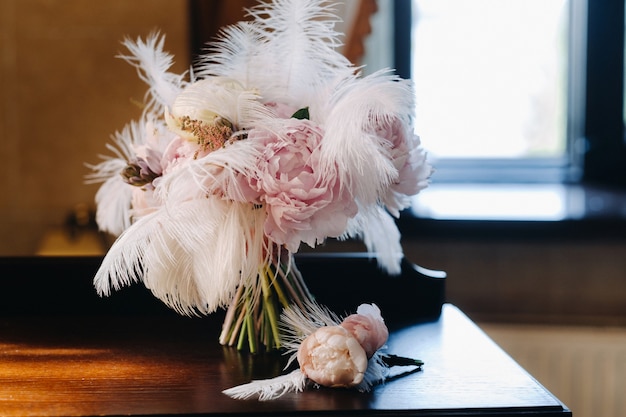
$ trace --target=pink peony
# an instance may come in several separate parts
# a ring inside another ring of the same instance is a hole
[[[381,348],[386,343],[388,336],[388,330],[381,315],[378,307],[374,304],[362,304],[357,310],[357,314],[353,314],[347,317],[340,325],[349,331],[357,340],[366,352],[368,358],[371,358],[377,350]]]
[[[365,352],[357,340],[344,328],[340,326],[326,326],[318,329],[303,341],[297,353],[297,358],[301,370],[308,378],[321,385],[329,387],[351,387],[361,383],[368,365],[368,360]]]
[[[153,189],[146,189],[138,187],[133,187],[132,192],[131,205],[132,209],[131,212],[134,220],[153,212],[163,204],[155,195]]]
[[[399,211],[407,207],[410,203],[407,197],[415,195],[421,190],[427,187],[429,179],[432,173],[432,168],[426,160],[426,155],[420,147],[420,138],[410,130],[410,125],[405,125],[399,118],[377,125],[376,135],[386,142],[390,159],[398,171],[398,176],[394,182],[389,188],[387,195],[383,196],[383,201],[386,206],[395,216],[399,216]]]
[[[291,117],[298,109],[298,108],[288,104],[280,102],[269,102],[263,104],[274,111],[276,117],[281,118],[287,119]]]
[[[175,170],[182,165],[194,159],[200,158],[208,154],[212,151],[202,147],[195,143],[177,135],[169,144],[163,153],[161,161],[161,165],[163,168],[163,173],[167,174]]]
[[[285,119],[279,135],[267,130],[254,129],[250,131],[247,140],[261,142],[263,146],[263,155],[257,164],[257,177],[244,179],[251,190],[246,195],[256,195],[259,203],[265,205],[268,215],[264,228],[266,235],[279,244],[296,253],[301,241],[313,247],[327,237],[337,237],[344,233],[349,219],[357,214],[357,207],[346,187],[342,188],[335,168],[321,173],[319,160],[323,134],[321,127],[309,120]]]

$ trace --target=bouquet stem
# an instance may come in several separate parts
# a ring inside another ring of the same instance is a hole
[[[256,277],[251,284],[239,286],[227,311],[219,340],[222,345],[236,346],[238,350],[248,350],[252,353],[258,353],[261,349],[272,350],[281,348],[281,332],[279,321],[282,310],[290,305],[294,304],[302,308],[307,300],[313,299],[296,265],[292,254],[282,249],[278,249],[277,259],[273,262],[269,262],[260,266]]]

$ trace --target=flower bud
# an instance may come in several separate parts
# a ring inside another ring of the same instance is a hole
[[[365,352],[357,340],[347,330],[340,326],[326,326],[318,329],[303,341],[298,351],[297,356],[301,371],[310,379],[321,385],[329,387],[351,387],[361,383],[368,365],[368,360]]]
[[[131,185],[141,187],[152,184],[152,181],[160,176],[160,173],[154,171],[147,160],[138,156],[128,163],[123,169],[120,174],[125,182]]]
[[[381,315],[378,307],[374,304],[362,304],[357,310],[357,314],[353,314],[347,317],[340,325],[349,331],[357,340],[366,352],[368,358],[371,358],[377,350],[381,348],[386,343],[388,336],[388,330]]]

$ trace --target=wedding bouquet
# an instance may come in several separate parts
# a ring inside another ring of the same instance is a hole
[[[292,258],[302,243],[315,247],[329,238],[361,238],[380,266],[392,274],[399,274],[402,249],[394,217],[409,205],[410,197],[426,187],[431,171],[413,126],[414,97],[411,83],[385,70],[364,77],[338,50],[340,35],[333,29],[337,19],[322,0],[275,0],[248,10],[251,20],[225,28],[191,70],[180,75],[170,72],[173,57],[164,50],[164,36],[154,33],[143,39],[123,41],[128,52],[120,57],[136,67],[140,78],[149,85],[142,116],[117,133],[108,147],[112,154],[91,167],[88,181],[103,182],[96,195],[98,225],[102,230],[118,235],[93,280],[99,294],[104,295],[135,282],[142,282],[156,297],[183,315],[206,315],[220,308],[228,309],[219,342],[255,352],[281,346],[279,319],[282,310],[291,304],[303,308],[311,298]]]

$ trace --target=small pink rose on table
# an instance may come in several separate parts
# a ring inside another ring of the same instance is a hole
[[[372,357],[374,353],[384,346],[387,340],[389,333],[380,312],[380,310],[375,304],[363,304],[357,308],[357,313],[349,316],[341,323],[341,326],[349,331],[356,339],[366,352],[368,358]]]
[[[323,386],[332,387],[349,387],[357,385],[362,382],[368,363],[366,353],[355,337],[346,329],[340,326],[326,326],[320,328],[305,339],[297,353],[297,358],[301,371],[311,380]]]

